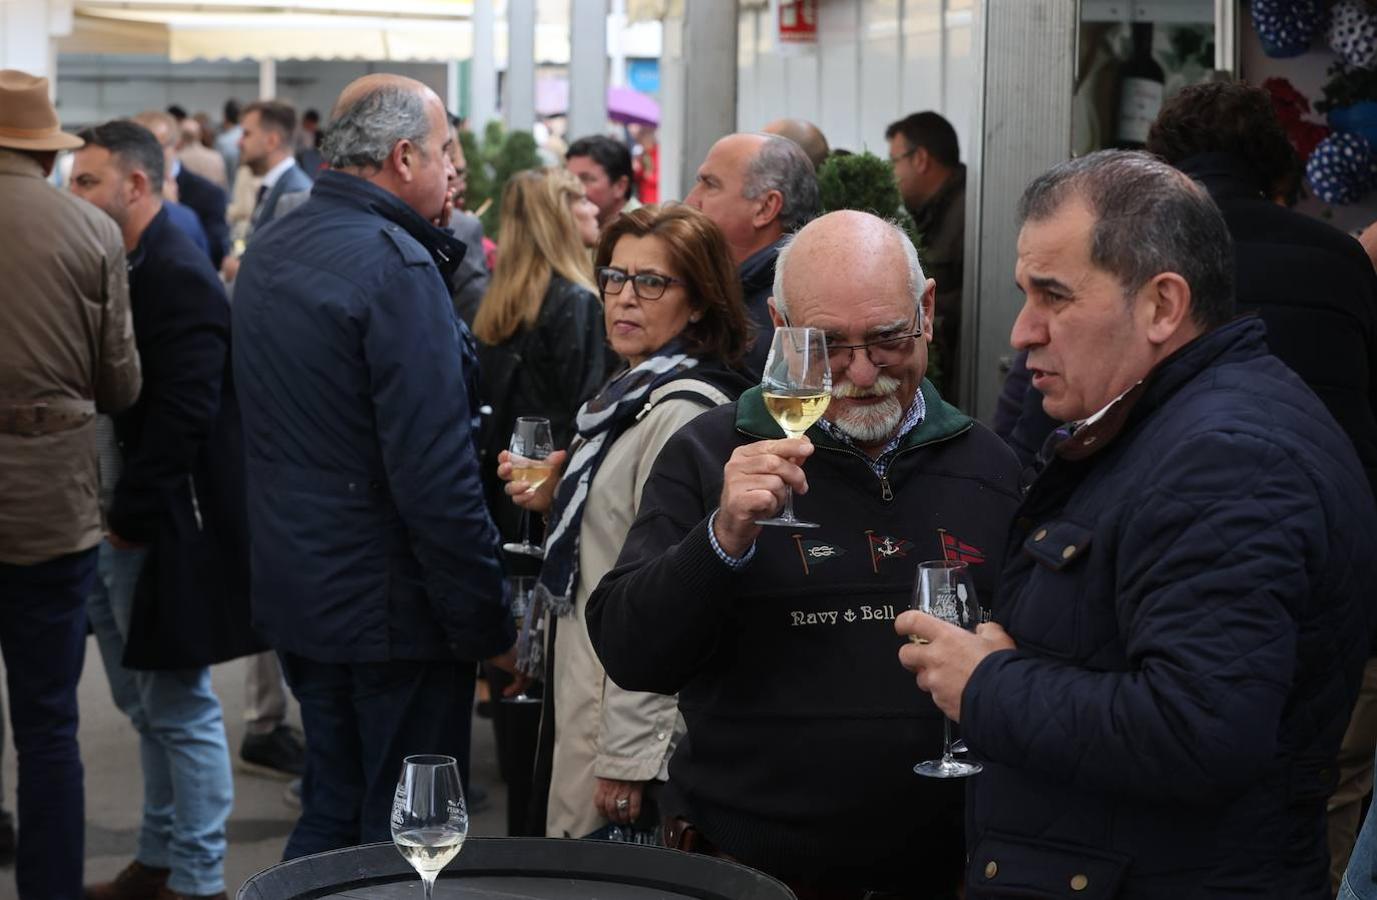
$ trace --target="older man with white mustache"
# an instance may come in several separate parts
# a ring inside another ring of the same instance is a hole
[[[1017,499],[1018,464],[996,436],[944,401],[925,376],[935,290],[905,233],[871,214],[842,210],[813,220],[779,255],[771,306],[775,324],[820,328],[827,334],[834,388],[826,417],[798,440],[782,439],[756,388],[686,424],[665,444],[644,486],[638,515],[614,570],[603,580],[586,607],[590,635],[609,676],[625,689],[678,694],[689,734],[675,751],[660,802],[669,846],[730,856],[786,881],[801,899],[836,900],[955,897],[963,863],[962,786],[916,777],[912,766],[941,749],[942,720],[891,662],[898,645],[891,620],[908,605],[916,564],[940,557],[969,562],[981,600],[991,599],[995,566]],[[761,528],[756,521],[778,514],[788,484],[798,492],[798,512],[819,528]]]

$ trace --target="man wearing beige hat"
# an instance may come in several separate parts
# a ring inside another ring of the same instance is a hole
[[[0,283],[5,285],[6,326],[0,330],[0,522],[0,642],[11,701],[10,718],[19,759],[17,881],[20,900],[79,900],[82,896],[84,809],[83,772],[77,740],[77,689],[86,643],[85,599],[93,588],[97,547],[104,534],[99,511],[95,413],[126,409],[138,396],[141,378],[128,304],[125,255],[119,230],[103,212],[47,183],[59,150],[79,148],[81,140],[63,133],[48,94],[48,80],[9,69],[0,72]]]

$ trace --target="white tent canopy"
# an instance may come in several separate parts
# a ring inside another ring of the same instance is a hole
[[[148,54],[165,56],[175,63],[195,60],[352,59],[403,61],[445,61],[472,56],[471,2],[455,0],[201,0],[191,3],[180,0],[77,0],[72,34],[58,40],[58,52],[89,54]]]

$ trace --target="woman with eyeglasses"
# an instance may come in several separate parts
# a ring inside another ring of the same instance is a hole
[[[550,459],[563,473],[532,492],[524,482],[509,482],[505,489],[517,506],[548,514],[546,553],[535,594],[554,624],[553,652],[547,670],[545,733],[552,721],[554,738],[546,829],[549,836],[608,836],[612,826],[632,829],[642,837],[659,824],[651,785],[665,779],[678,716],[675,698],[623,691],[607,678],[591,646],[584,619],[584,602],[603,575],[612,568],[637,512],[641,489],[660,450],[677,429],[712,406],[733,401],[751,382],[736,368],[749,345],[748,327],[738,281],[723,234],[705,215],[684,205],[648,206],[619,216],[603,231],[595,258],[608,342],[626,366],[578,411],[574,442]],[[498,476],[512,478],[504,454]]]

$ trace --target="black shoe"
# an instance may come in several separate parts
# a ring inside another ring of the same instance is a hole
[[[304,747],[292,728],[280,724],[273,731],[266,734],[246,734],[241,744],[239,767],[245,771],[288,780],[300,777],[304,770]]]
[[[13,864],[17,845],[15,828],[12,814],[7,810],[0,808],[0,866],[8,867]]]

